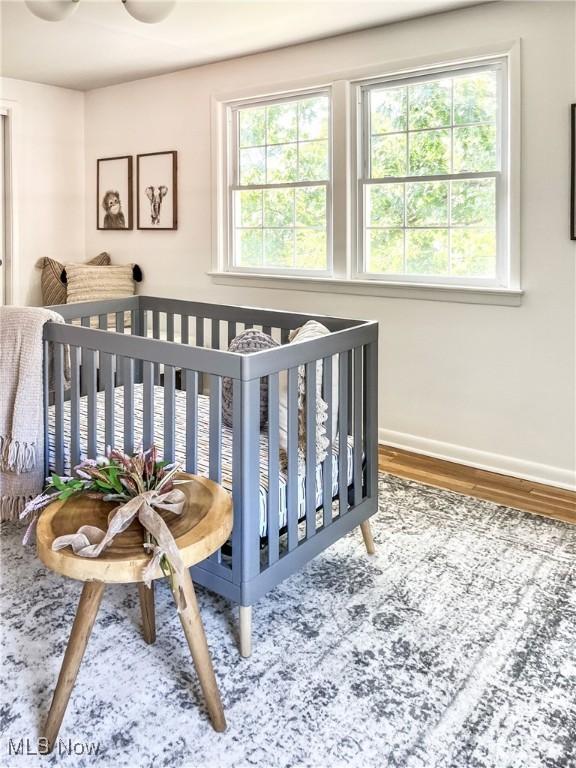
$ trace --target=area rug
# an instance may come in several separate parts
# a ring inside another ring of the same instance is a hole
[[[373,519],[377,555],[367,557],[359,531],[354,531],[260,601],[254,608],[254,655],[245,661],[237,651],[235,609],[226,601],[199,589],[199,598],[228,720],[228,731],[221,736],[211,729],[178,619],[166,584],[157,584],[157,642],[148,647],[141,636],[137,588],[113,585],[107,589],[63,725],[57,750],[50,758],[34,754],[40,729],[47,712],[80,593],[80,584],[48,572],[20,542],[21,532],[11,523],[4,524],[2,551],[1,623],[3,648],[0,765],[8,767],[65,766],[211,768],[572,768],[576,765],[576,529],[566,524],[381,474],[379,514]]]

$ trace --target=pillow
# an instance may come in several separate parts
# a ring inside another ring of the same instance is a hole
[[[235,337],[230,343],[228,351],[246,354],[279,346],[278,342],[274,340],[271,336],[256,329],[246,329]],[[222,384],[222,419],[225,426],[232,427],[232,411],[233,381],[228,377],[224,377]],[[266,424],[268,416],[268,387],[267,378],[263,376],[261,380],[260,403],[260,423],[261,427]]]
[[[67,300],[67,293],[66,284],[61,280],[61,276],[64,269],[64,265],[56,260],[47,257],[43,257],[36,262],[36,267],[42,269],[41,280],[42,300],[43,306],[65,304]],[[110,255],[106,252],[102,252],[87,263],[91,265],[109,265],[111,260]]]
[[[67,304],[126,297],[134,294],[135,290],[132,265],[97,266],[78,264],[69,264],[65,266],[67,277]]]
[[[322,361],[318,361],[316,365],[316,463],[320,464],[326,457],[330,442],[326,432],[326,423],[328,419],[328,407],[322,396]],[[306,385],[305,366],[301,365],[298,369],[298,459],[299,473],[305,469],[306,440]],[[279,440],[281,448],[286,455],[288,447],[288,386],[287,375],[284,371],[280,377]],[[316,321],[311,320],[290,335],[290,343],[297,343],[323,337],[330,333],[329,329]],[[337,409],[337,396],[334,392],[334,381],[333,383],[333,414]]]

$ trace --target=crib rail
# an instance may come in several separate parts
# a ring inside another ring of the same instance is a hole
[[[139,445],[158,444],[166,461],[181,460],[188,472],[205,474],[217,482],[230,481],[235,513],[231,549],[215,553],[197,569],[196,580],[247,606],[276,583],[375,511],[377,492],[377,323],[314,316],[332,331],[327,337],[292,345],[286,345],[290,332],[312,318],[308,315],[145,297],[132,298],[56,308],[65,318],[66,324],[48,323],[45,327],[45,402],[53,405],[53,423],[46,418],[46,433],[53,429],[52,468],[61,475],[85,456],[94,457],[107,445],[131,452]],[[230,340],[245,327],[259,327],[285,345],[244,356],[226,351]],[[317,397],[319,393],[326,404],[327,452],[317,464]],[[232,383],[232,428],[228,432],[222,416],[223,382],[228,377]],[[267,418],[261,423],[261,396],[267,392]],[[48,392],[49,364],[54,365],[53,392]],[[66,357],[70,360],[70,386],[66,387]],[[46,439],[46,466],[50,463]]]

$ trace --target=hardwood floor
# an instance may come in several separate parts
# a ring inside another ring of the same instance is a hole
[[[576,524],[576,492],[565,490],[558,488],[470,467],[382,445],[379,448],[379,463],[380,469],[391,474],[433,486],[451,490],[499,504],[546,516]]]

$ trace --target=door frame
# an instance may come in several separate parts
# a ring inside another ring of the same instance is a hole
[[[17,128],[19,116],[19,106],[17,102],[5,99],[0,99],[0,113],[5,117],[4,146],[0,148],[4,153],[4,198],[5,202],[4,213],[5,220],[4,267],[4,291],[3,304],[13,304],[17,295],[16,284],[19,245],[18,238],[17,198],[16,161],[17,157],[16,144]]]

